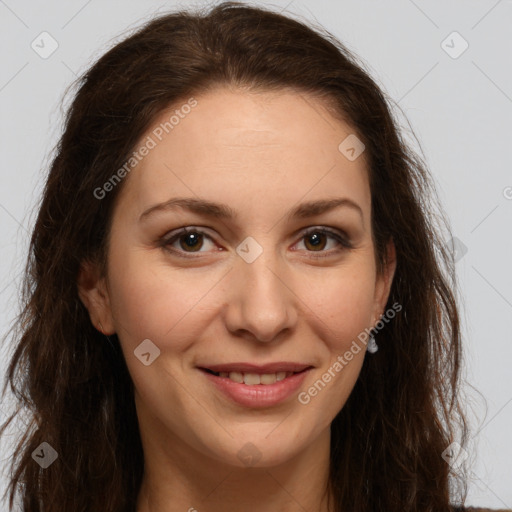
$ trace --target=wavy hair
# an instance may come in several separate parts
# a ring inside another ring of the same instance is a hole
[[[93,196],[95,190],[129,159],[137,143],[160,112],[186,98],[222,86],[268,91],[288,88],[323,99],[334,116],[347,122],[365,145],[372,204],[372,228],[379,273],[386,262],[386,242],[394,240],[397,265],[386,309],[396,302],[403,308],[377,335],[379,353],[365,359],[355,388],[331,425],[330,487],[336,511],[448,512],[455,488],[462,503],[467,492],[461,469],[456,474],[441,454],[455,439],[464,448],[469,433],[460,398],[462,352],[454,258],[441,239],[450,230],[425,161],[405,142],[390,99],[380,90],[364,63],[327,31],[282,14],[236,2],[226,2],[205,10],[165,13],[146,22],[105,53],[77,81],[60,140],[55,147],[32,234],[21,295],[23,306],[12,327],[14,349],[2,391],[4,395],[9,384],[18,406],[2,427],[1,433],[22,409],[31,419],[13,452],[9,490],[10,510],[19,492],[25,512],[134,512],[143,473],[143,453],[134,402],[133,386],[116,334],[107,338],[95,329],[78,295],[77,278],[82,262],[99,261],[105,273],[110,224],[122,182],[100,201]],[[44,471],[31,457],[42,442],[50,443],[60,457]]]

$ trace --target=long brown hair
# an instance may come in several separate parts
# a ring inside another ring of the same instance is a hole
[[[329,33],[269,10],[228,1],[205,12],[175,12],[155,18],[107,52],[79,80],[50,169],[32,236],[22,294],[23,308],[13,328],[15,348],[5,381],[3,395],[9,383],[19,406],[2,427],[1,433],[20,410],[29,411],[31,423],[16,447],[12,461],[9,506],[20,492],[24,511],[134,512],[143,472],[143,454],[134,402],[133,387],[116,334],[106,338],[95,329],[78,295],[76,281],[81,262],[90,261],[105,262],[112,211],[123,181],[101,199],[93,195],[131,156],[139,140],[159,113],[182,100],[219,85],[275,90],[289,87],[324,99],[336,116],[347,121],[366,146],[372,205],[372,226],[379,272],[385,263],[386,242],[395,241],[397,267],[387,305],[402,304],[402,311],[377,334],[379,353],[366,357],[359,378],[347,402],[332,423],[330,482],[336,510],[364,512],[389,511],[448,512],[456,482],[460,503],[465,499],[466,483],[443,458],[443,452],[455,439],[464,448],[469,432],[458,394],[462,354],[453,256],[440,238],[450,232],[425,163],[404,141],[389,100],[370,77],[363,64]],[[43,471],[31,454],[45,441],[58,452],[58,460]]]

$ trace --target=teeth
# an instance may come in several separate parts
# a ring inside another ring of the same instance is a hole
[[[272,384],[276,382],[277,378],[276,374],[264,374],[260,376],[260,383],[265,385],[266,384]]]
[[[230,372],[228,375],[230,379],[238,383],[243,383],[244,381],[244,377],[242,373],[236,372]]]
[[[265,385],[272,384],[276,382],[280,381],[294,374],[294,372],[280,372],[269,374],[244,373],[238,372],[219,372],[219,377],[228,378],[238,383],[243,383],[247,385]]]
[[[243,379],[245,384],[248,385],[253,385],[260,384],[260,377],[258,374],[250,373],[245,373]]]

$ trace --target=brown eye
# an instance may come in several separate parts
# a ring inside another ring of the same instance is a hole
[[[160,246],[164,248],[165,250],[187,257],[186,254],[209,252],[207,250],[201,251],[205,244],[206,239],[213,242],[210,236],[198,229],[190,229],[184,228],[165,237],[160,242]]]
[[[179,236],[178,239],[180,243],[180,247],[185,250],[192,249],[190,250],[195,250],[201,247],[203,239],[203,234],[196,232],[187,232],[187,233]]]
[[[345,249],[352,248],[351,242],[340,233],[323,228],[312,228],[301,236],[301,242],[303,239],[306,252],[312,256],[318,258],[331,256]],[[183,257],[193,257],[194,252],[199,254],[208,252],[208,247],[203,251],[206,240],[213,244],[213,239],[206,233],[199,229],[182,228],[161,239],[159,244],[163,249],[167,251]],[[329,242],[334,242],[334,247],[328,247]],[[217,251],[223,249],[216,247]],[[319,253],[314,255],[310,253]]]
[[[326,234],[322,232],[315,232],[308,234],[304,237],[306,241],[305,245],[309,249],[310,247],[314,251],[322,250],[325,248],[327,241],[326,239],[328,238]]]
[[[340,233],[323,228],[313,228],[303,234],[302,238],[307,252],[312,253],[321,253],[313,257],[327,257],[346,249],[352,248],[351,243]],[[330,240],[335,242],[335,247],[325,250]]]

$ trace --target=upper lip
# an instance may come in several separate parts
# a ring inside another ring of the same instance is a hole
[[[204,366],[200,366],[199,368],[206,369],[219,373],[220,372],[231,372],[250,373],[267,374],[281,372],[300,372],[313,366],[307,364],[291,362],[274,362],[262,365],[258,365],[245,362],[235,362],[231,363],[224,363]]]

